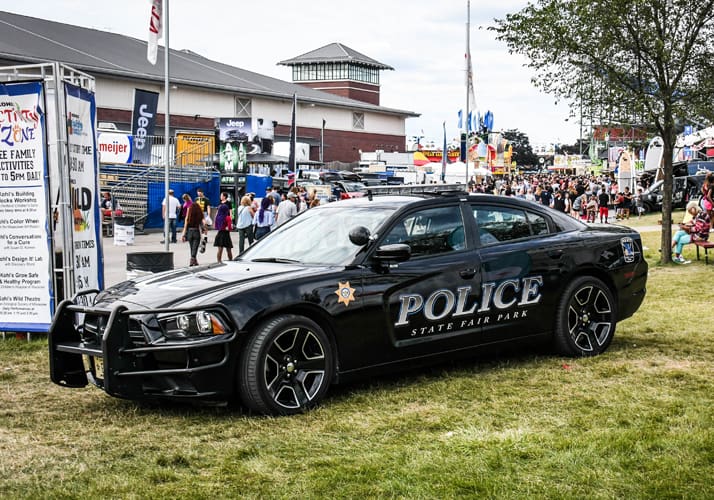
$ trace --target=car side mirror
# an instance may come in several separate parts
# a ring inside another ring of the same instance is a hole
[[[357,246],[363,246],[367,244],[370,240],[371,233],[370,233],[369,229],[363,226],[356,226],[350,230],[349,234],[349,238],[352,243]]]
[[[389,244],[380,246],[375,252],[374,258],[380,261],[391,261],[402,262],[408,260],[411,256],[411,249],[408,244],[400,243],[395,244]]]

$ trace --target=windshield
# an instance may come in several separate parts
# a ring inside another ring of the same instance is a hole
[[[349,231],[358,226],[365,226],[373,234],[395,210],[390,208],[360,207],[341,208],[336,206],[326,206],[310,209],[274,230],[241,254],[240,260],[257,261],[297,262],[306,264],[345,265],[352,261],[360,248],[352,243],[349,238]]]

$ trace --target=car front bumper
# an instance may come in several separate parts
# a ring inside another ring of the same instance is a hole
[[[131,310],[123,306],[107,309],[78,305],[68,300],[60,303],[49,332],[50,375],[53,382],[64,387],[83,387],[91,383],[113,396],[128,399],[145,399],[156,398],[222,400],[230,398],[235,385],[233,365],[236,332],[188,340],[168,340],[161,337],[154,340],[141,331],[140,325],[147,324],[145,320],[167,310]]]

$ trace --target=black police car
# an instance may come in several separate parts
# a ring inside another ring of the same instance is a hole
[[[332,384],[464,355],[485,345],[540,338],[552,342],[558,352],[570,356],[591,356],[604,352],[613,338],[617,322],[634,314],[644,299],[648,268],[638,233],[625,227],[588,225],[543,206],[512,198],[442,191],[449,186],[440,186],[441,194],[367,196],[311,208],[265,237],[232,261],[176,270],[121,283],[59,304],[49,335],[51,379],[66,387],[82,387],[92,382],[113,396],[132,399],[155,398],[229,400],[235,396],[250,409],[265,414],[292,414],[320,403]]]

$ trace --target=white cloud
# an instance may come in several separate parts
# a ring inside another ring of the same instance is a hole
[[[407,120],[407,135],[423,133],[440,143],[442,122],[446,121],[448,135],[457,136],[457,111],[465,105],[466,2],[462,0],[435,2],[431,0],[361,0],[357,1],[321,0],[298,2],[291,0],[264,0],[260,2],[240,2],[228,0],[170,0],[170,46],[175,49],[189,49],[206,57],[248,70],[286,80],[291,78],[290,69],[276,63],[334,42],[340,42],[396,69],[382,72],[381,105],[416,112],[422,116]],[[574,143],[579,135],[577,123],[565,121],[569,114],[567,105],[554,105],[555,99],[534,89],[530,82],[531,70],[523,67],[524,60],[507,52],[506,48],[485,27],[492,24],[493,17],[500,18],[525,6],[526,0],[502,0],[485,6],[479,1],[471,2],[471,44],[477,105],[481,111],[493,111],[496,129],[518,129],[528,135],[532,143],[552,141]],[[126,0],[119,2],[99,2],[92,0],[38,0],[6,7],[12,12],[146,39],[150,5],[149,0]]]

